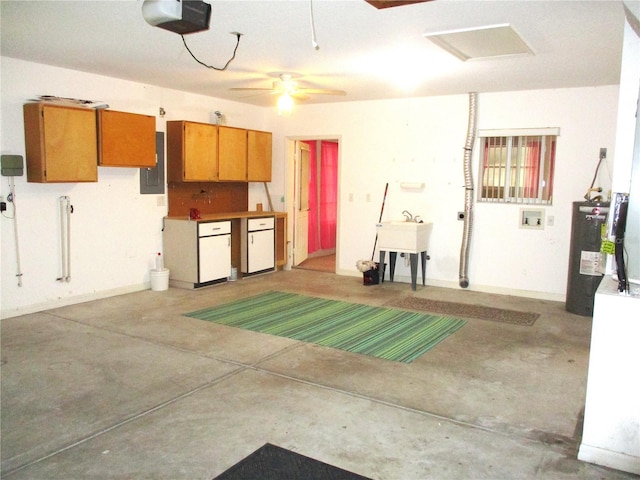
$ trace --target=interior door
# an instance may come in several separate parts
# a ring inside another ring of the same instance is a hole
[[[293,265],[296,266],[308,258],[308,229],[309,207],[309,189],[310,167],[310,147],[305,143],[297,141],[296,144],[296,173],[295,196],[295,225],[294,223],[295,246],[293,254]]]

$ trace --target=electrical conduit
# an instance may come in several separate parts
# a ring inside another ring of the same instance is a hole
[[[463,236],[460,253],[459,282],[460,287],[465,288],[469,286],[468,272],[469,252],[473,221],[473,202],[474,190],[471,160],[476,131],[477,103],[477,93],[474,92],[469,94],[469,114],[467,134],[464,150],[464,161],[465,199]]]

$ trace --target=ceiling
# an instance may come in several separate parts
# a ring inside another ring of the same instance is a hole
[[[188,46],[200,61],[221,68],[232,55],[237,39],[231,32],[243,33],[235,58],[224,72],[209,69],[197,63],[186,50],[179,35],[147,24],[142,16],[142,0],[106,1],[0,1],[1,53],[5,56],[257,105],[275,105],[275,97],[229,90],[233,87],[271,87],[276,71],[300,74],[300,86],[345,90],[346,96],[314,96],[306,103],[337,102],[485,92],[610,85],[619,83],[624,17],[621,0],[482,1],[442,0],[378,9],[363,0],[280,0],[274,1],[206,0],[212,7],[210,29],[184,36]],[[509,23],[534,54],[462,61],[423,36],[427,33]],[[319,50],[312,47],[311,5]],[[59,92],[33,92],[54,95]]]

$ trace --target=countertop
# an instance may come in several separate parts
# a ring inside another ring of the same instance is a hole
[[[242,211],[240,212],[229,212],[210,214],[201,214],[201,219],[190,219],[189,216],[168,216],[167,219],[174,220],[178,220],[202,222],[233,219],[246,218],[255,218],[277,216],[285,215],[285,212],[255,211]]]

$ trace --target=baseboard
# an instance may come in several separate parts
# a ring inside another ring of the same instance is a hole
[[[53,301],[49,301],[17,308],[1,310],[0,318],[5,319],[38,312],[55,308],[58,308],[111,297],[146,290],[151,288],[150,282],[144,282],[144,283],[107,290],[63,298]]]
[[[566,299],[565,294],[556,294],[549,292],[542,292],[525,290],[511,289],[507,289],[494,286],[478,285],[471,284],[468,288],[462,289],[457,282],[436,280],[426,278],[426,285],[430,286],[453,289],[465,290],[502,295],[508,295],[520,297],[560,302],[564,303]],[[408,276],[394,275],[394,283],[404,283],[411,284],[411,278]],[[336,274],[347,276],[363,276],[360,272],[349,270],[337,270]],[[420,274],[418,274],[418,287],[422,286]]]
[[[596,464],[623,471],[636,474],[640,474],[640,457],[633,456],[589,445],[582,443],[579,450],[578,459],[585,462]]]

